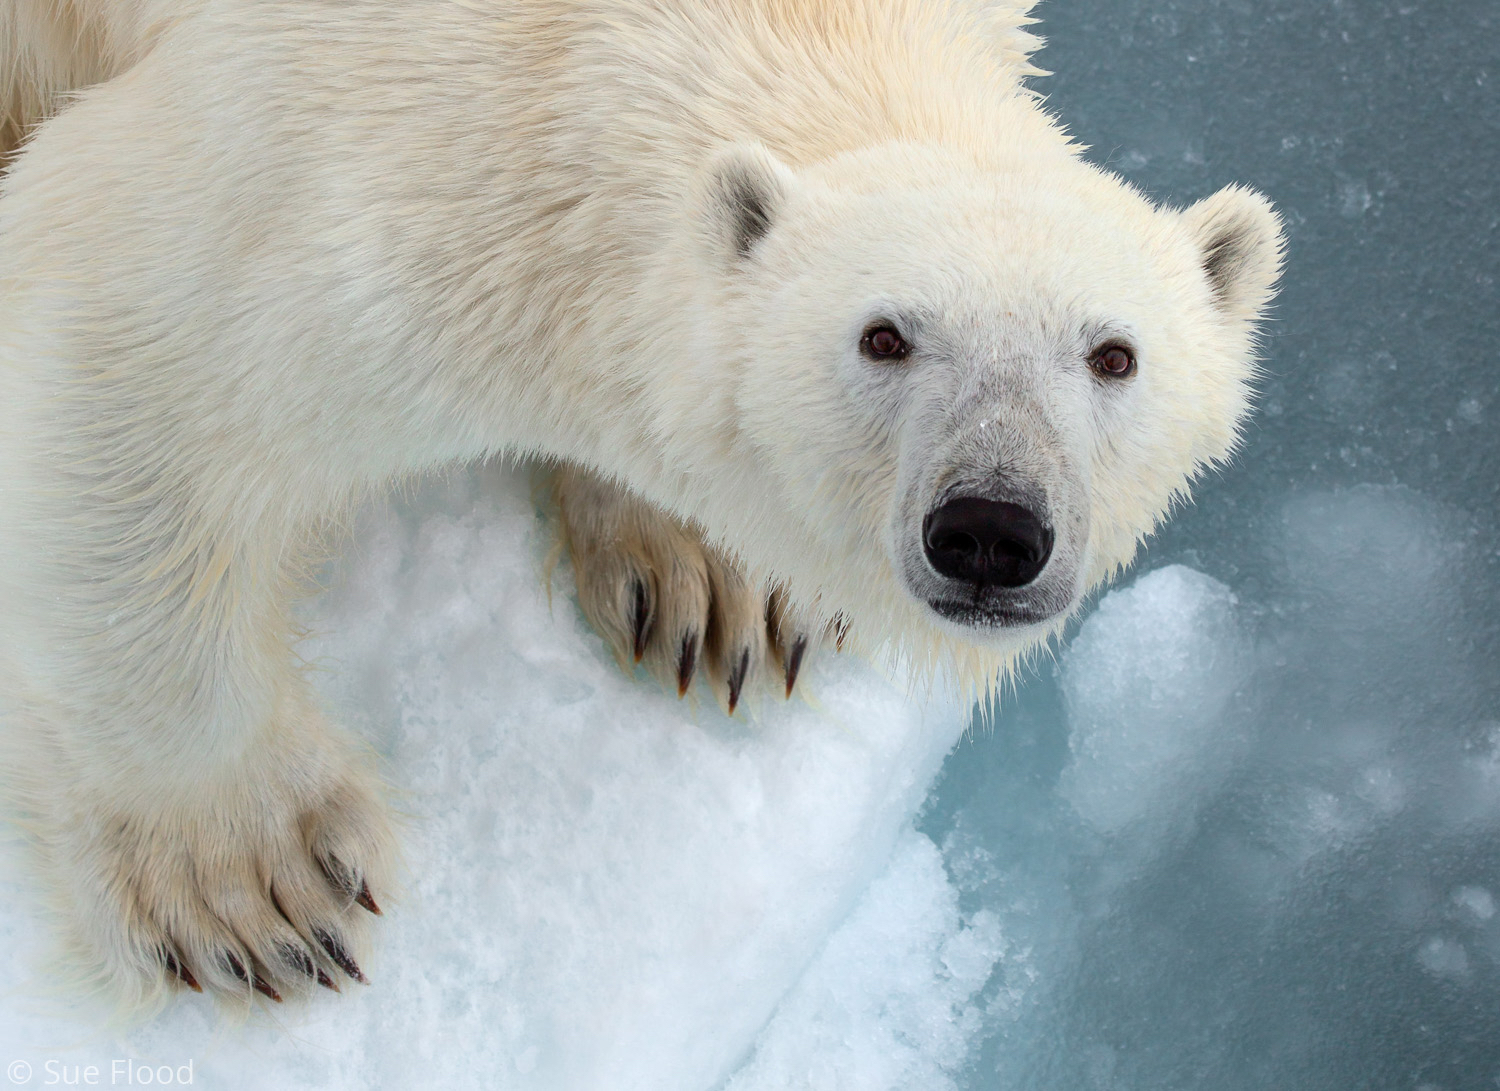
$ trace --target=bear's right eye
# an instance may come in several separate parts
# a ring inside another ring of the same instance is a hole
[[[1116,343],[1107,343],[1094,351],[1090,358],[1090,366],[1100,375],[1115,379],[1127,378],[1133,375],[1136,369],[1136,361],[1133,352],[1126,346]]]
[[[867,357],[876,360],[887,361],[903,359],[910,353],[910,347],[895,327],[888,323],[877,323],[866,330],[861,341],[861,349]]]

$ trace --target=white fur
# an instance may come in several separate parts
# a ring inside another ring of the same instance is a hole
[[[295,987],[277,947],[302,944],[332,973],[312,930],[357,928],[358,912],[319,876],[316,860],[331,854],[378,892],[389,882],[392,841],[375,781],[349,742],[321,719],[293,662],[286,606],[314,538],[364,491],[421,468],[500,451],[563,460],[643,497],[739,560],[746,585],[779,584],[797,611],[847,619],[860,645],[985,680],[1054,632],[1085,592],[1123,564],[1200,468],[1228,454],[1247,405],[1254,329],[1279,267],[1279,224],[1262,198],[1231,188],[1183,214],[1155,207],[1115,177],[1088,165],[1022,84],[1030,42],[1017,6],[907,0],[13,0],[0,11],[0,145],[35,125],[0,186],[0,666],[12,758],[84,964],[112,989],[139,999],[164,979],[157,951],[171,945],[207,986],[247,996],[216,953],[232,949],[281,989]],[[918,525],[936,495],[1004,466],[1050,496],[1060,536],[1047,620],[1008,629],[943,622],[923,599]],[[906,366],[872,366],[857,350],[865,323],[893,311],[920,316],[921,349]],[[1090,373],[1085,358],[1103,332],[1139,346],[1139,375],[1111,385]]]

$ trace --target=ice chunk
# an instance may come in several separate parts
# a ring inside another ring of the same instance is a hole
[[[1422,945],[1418,954],[1418,959],[1424,969],[1438,977],[1461,978],[1468,974],[1469,966],[1468,956],[1462,944],[1451,938],[1438,936],[1430,938]]]
[[[1495,915],[1495,900],[1487,889],[1477,886],[1462,886],[1453,893],[1453,902],[1468,912],[1472,917],[1481,922],[1490,920]]]
[[[1063,774],[1060,791],[1081,816],[1102,832],[1117,832],[1154,810],[1197,798],[1228,770],[1235,743],[1223,713],[1249,673],[1249,656],[1235,616],[1235,598],[1222,582],[1177,564],[1144,575],[1127,588],[1108,593],[1063,656],[1062,685],[1070,727],[1071,762]]]
[[[243,1089],[352,1088],[702,1089],[727,1077],[789,988],[878,873],[966,720],[962,707],[908,701],[903,686],[846,657],[824,656],[804,677],[806,700],[761,699],[750,717],[725,718],[705,692],[681,702],[646,679],[626,677],[579,616],[565,564],[542,581],[551,534],[539,526],[525,476],[490,467],[432,484],[408,503],[369,510],[329,592],[312,605],[308,621],[321,634],[303,645],[332,704],[382,749],[408,815],[412,876],[405,898],[389,906],[369,990],[350,985],[343,998],[321,997],[305,1012],[256,1016],[247,1027],[216,1028],[202,1001],[188,995],[145,1028],[119,1036],[38,1010],[24,996],[42,932],[25,886],[8,863],[0,876],[0,974],[19,989],[0,998],[0,1059],[102,1062],[121,1056],[177,1065],[193,1058],[199,1084]],[[911,919],[926,929],[911,939],[930,982],[934,937],[951,939],[950,994],[910,1000],[909,1026],[940,1017],[983,972],[985,939],[956,932],[930,844],[909,867],[935,903],[893,908],[892,932]]]
[[[952,1078],[965,1062],[984,1015],[976,999],[1007,949],[996,915],[982,909],[966,920],[959,911],[957,890],[949,883],[939,851],[928,838],[908,829],[889,866],[809,968],[760,1037],[754,1055],[723,1091],[778,1091],[801,1087],[814,1091],[943,1091],[957,1086]]]

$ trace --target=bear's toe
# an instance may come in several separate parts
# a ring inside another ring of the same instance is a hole
[[[240,1006],[260,997],[276,1002],[323,988],[337,991],[340,979],[367,981],[357,959],[378,909],[372,891],[384,891],[395,860],[395,843],[374,776],[359,768],[346,768],[339,782],[308,799],[305,785],[276,785],[274,775],[251,771],[193,800],[155,811],[99,808],[54,835],[70,914],[79,957],[126,1008],[140,1008],[173,987],[206,993]]]
[[[768,649],[766,599],[760,587],[750,584],[739,567],[710,549],[705,555],[712,595],[706,627],[705,655],[707,675],[714,690],[732,716],[745,693],[753,691],[764,671]]]
[[[698,674],[703,674],[720,702],[732,715],[769,676],[781,693],[789,698],[806,663],[831,636],[841,643],[841,628],[814,622],[787,608],[781,596],[749,580],[740,566],[705,541],[700,531],[652,506],[620,486],[571,468],[559,472],[554,482],[583,612],[623,665],[641,663],[666,686],[684,696]]]

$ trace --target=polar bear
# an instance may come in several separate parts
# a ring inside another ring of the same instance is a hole
[[[125,1004],[190,986],[239,1003],[363,977],[356,960],[391,877],[395,843],[371,762],[320,710],[292,655],[288,607],[316,542],[362,495],[413,471],[501,451],[552,460],[585,612],[623,657],[643,658],[682,690],[700,670],[729,708],[765,673],[790,690],[799,658],[834,629],[870,655],[897,655],[962,678],[988,679],[1056,632],[1088,591],[1119,568],[1202,468],[1228,456],[1248,404],[1258,321],[1272,294],[1283,250],[1277,214],[1255,193],[1232,186],[1183,211],[1161,207],[1089,163],[1025,84],[1032,41],[1021,5],[934,0],[12,0],[0,10],[0,137],[8,163],[0,203],[0,677],[9,783],[36,836],[78,966]]]

